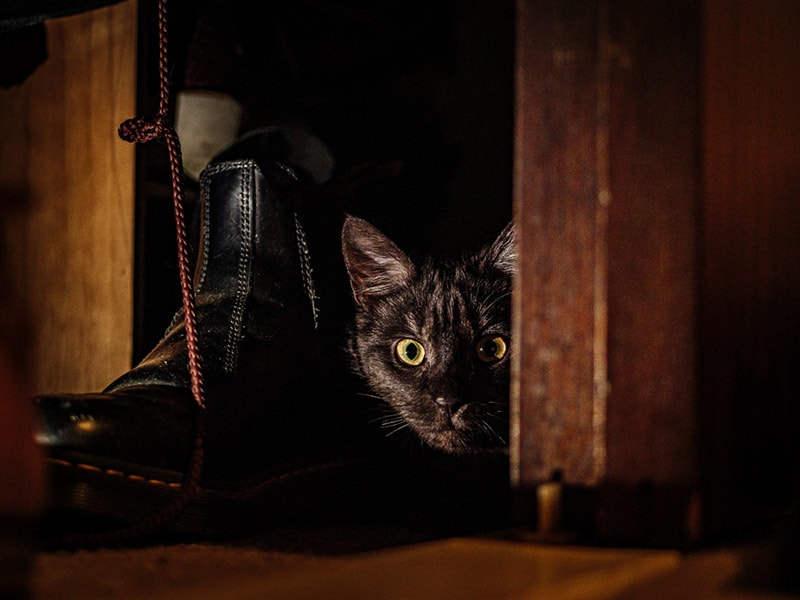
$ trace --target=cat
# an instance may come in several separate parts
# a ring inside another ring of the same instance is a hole
[[[507,448],[509,405],[511,293],[516,257],[513,224],[509,222],[493,243],[472,255],[455,259],[427,258],[415,264],[393,241],[364,219],[347,214],[342,229],[342,252],[355,306],[355,317],[348,343],[354,369],[361,376],[372,394],[383,401],[383,424],[389,435],[410,430],[428,447],[452,456]]]

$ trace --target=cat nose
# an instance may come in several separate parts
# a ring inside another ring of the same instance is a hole
[[[452,410],[461,404],[458,398],[454,396],[441,396],[436,398],[435,399],[435,403],[441,408],[447,410]]]

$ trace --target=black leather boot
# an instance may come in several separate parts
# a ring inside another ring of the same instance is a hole
[[[171,535],[250,536],[273,528],[355,526],[402,532],[399,538],[379,534],[373,545],[440,535],[457,534],[505,525],[507,470],[494,459],[441,456],[416,446],[398,448],[372,420],[378,399],[357,394],[342,335],[353,306],[340,248],[342,210],[321,205],[314,186],[305,189],[295,175],[302,170],[312,184],[321,178],[305,169],[294,170],[271,158],[281,155],[306,166],[321,164],[318,149],[309,148],[306,140],[266,129],[241,140],[209,165],[201,176],[201,222],[195,278],[197,327],[206,383],[204,460],[197,494],[158,531]],[[184,325],[180,313],[162,340],[141,363],[99,393],[50,395],[37,398],[41,426],[36,437],[46,453],[51,476],[50,528],[43,533],[50,543],[60,545],[58,534],[112,531],[145,522],[176,502],[192,462],[199,408],[191,394]],[[300,215],[308,218],[308,237]],[[314,273],[309,248],[315,250]]]
[[[262,156],[258,159],[223,160],[210,164],[201,176],[201,234],[195,276],[197,328],[206,386],[205,455],[199,492],[169,527],[182,532],[229,533],[330,509],[336,502],[331,483],[344,490],[350,485],[348,474],[353,468],[363,476],[363,461],[353,452],[353,438],[337,386],[329,376],[337,369],[336,362],[318,336],[319,309],[306,237],[301,219],[300,187],[295,170]],[[120,524],[136,523],[154,514],[177,497],[192,457],[198,408],[191,394],[183,320],[180,313],[162,340],[141,363],[108,386],[102,393],[49,395],[36,398],[42,426],[36,437],[47,453],[52,476],[52,511],[56,527],[65,528],[76,516]],[[247,149],[262,147],[275,132],[270,129],[243,144]],[[236,148],[221,158],[237,156]]]

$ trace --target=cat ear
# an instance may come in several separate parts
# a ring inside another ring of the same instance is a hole
[[[485,255],[490,263],[502,272],[512,277],[516,271],[517,257],[515,231],[512,221],[504,228],[492,244],[485,251]]]
[[[342,249],[345,265],[348,272],[354,297],[358,304],[366,306],[372,298],[383,296],[400,288],[414,275],[415,269],[413,264],[406,254],[386,236],[366,221],[357,217],[346,215],[342,231]]]

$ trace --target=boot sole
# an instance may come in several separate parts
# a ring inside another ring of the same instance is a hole
[[[202,482],[198,490],[176,517],[164,524],[163,530],[180,534],[211,536],[238,535],[289,523],[345,521],[363,516],[364,486],[373,487],[382,476],[376,466],[363,459],[342,459],[263,474],[245,481],[227,482]],[[134,525],[154,516],[177,500],[182,488],[182,473],[119,463],[98,464],[96,458],[75,454],[47,460],[51,478],[51,526],[62,533]]]

